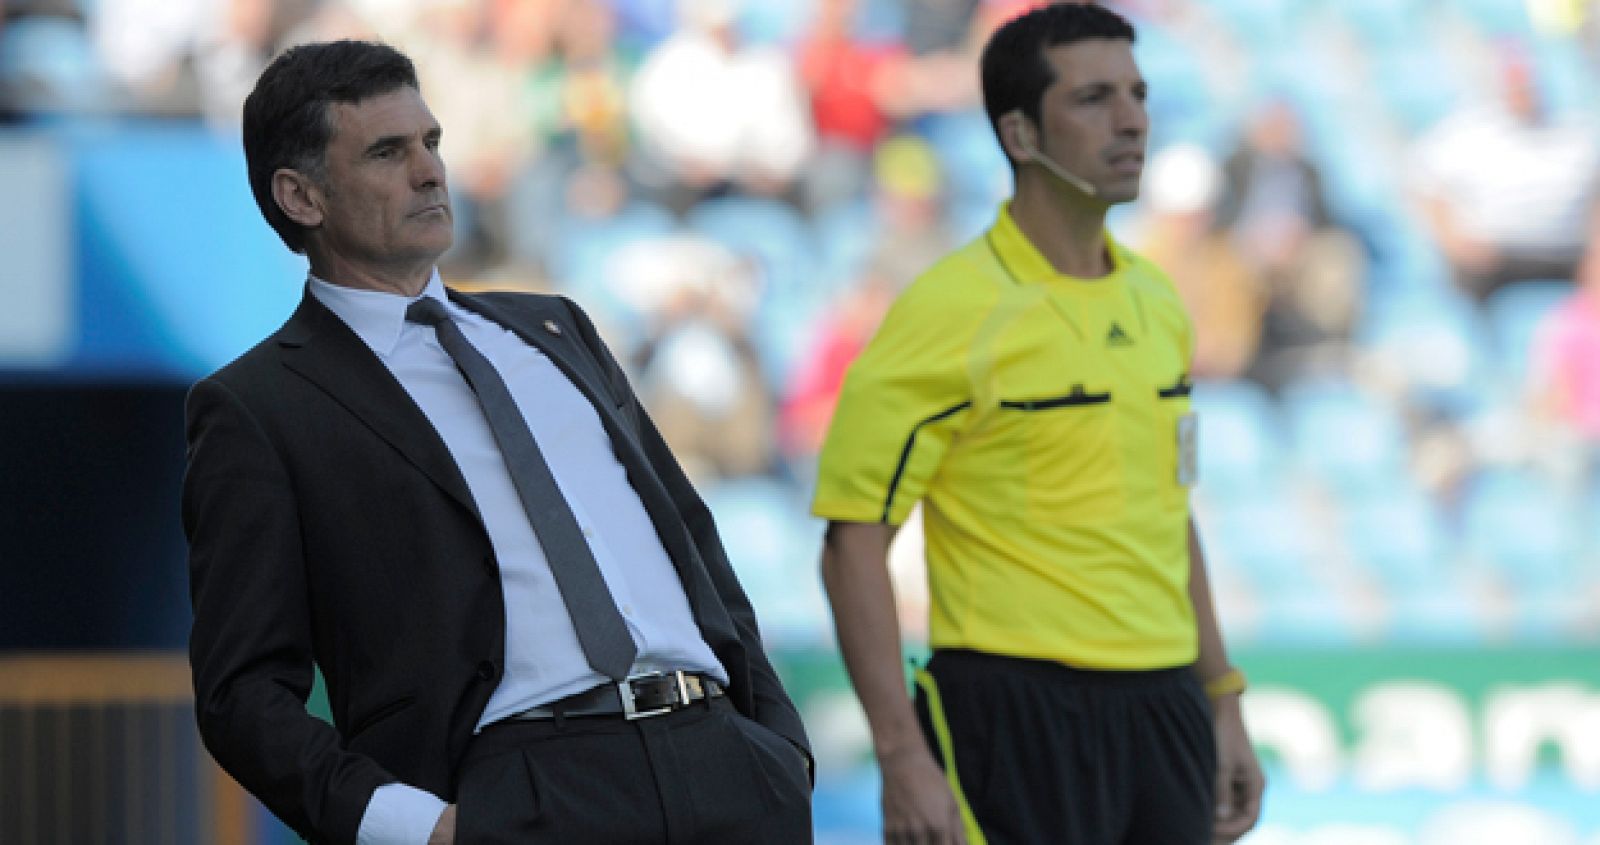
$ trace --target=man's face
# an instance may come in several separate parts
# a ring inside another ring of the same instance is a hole
[[[1147,86],[1134,61],[1129,41],[1118,39],[1092,39],[1045,49],[1045,59],[1054,70],[1055,80],[1042,94],[1040,106],[1041,151],[1073,174],[1093,184],[1100,199],[1109,203],[1129,202],[1137,198],[1148,133],[1148,117],[1145,106]]]
[[[330,107],[333,130],[325,155],[325,179],[319,184],[324,218],[317,232],[321,250],[337,261],[380,272],[384,269],[409,269],[434,263],[452,244],[452,216],[443,164],[438,152],[441,129],[416,89],[406,86],[369,98],[355,104],[337,103]]]

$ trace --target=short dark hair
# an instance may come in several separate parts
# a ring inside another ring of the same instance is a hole
[[[324,175],[326,149],[333,131],[330,105],[340,103],[352,104],[405,87],[420,89],[412,60],[388,45],[352,40],[296,45],[276,57],[261,74],[243,107],[243,141],[250,187],[262,215],[293,252],[304,253],[305,231],[280,209],[272,194],[272,175],[280,168],[292,168],[320,180]]]
[[[1039,122],[1042,94],[1055,80],[1054,71],[1044,55],[1045,49],[1091,39],[1121,39],[1132,43],[1137,38],[1133,26],[1122,16],[1097,4],[1059,2],[1031,10],[1005,23],[993,33],[983,51],[981,59],[981,83],[985,109],[998,139],[1000,117],[1020,108],[1031,121]]]

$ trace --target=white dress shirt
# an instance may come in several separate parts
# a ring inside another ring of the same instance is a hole
[[[507,616],[504,673],[476,728],[604,683],[608,680],[588,666],[547,561],[475,395],[429,326],[406,322],[405,312],[412,299],[392,293],[343,287],[310,277],[310,292],[350,327],[378,356],[431,422],[459,467],[483,519],[499,568]],[[676,571],[590,402],[545,355],[499,324],[449,302],[436,272],[422,294],[439,300],[473,346],[491,362],[506,383],[588,541],[602,575],[638,648],[635,671],[683,669],[705,673],[726,684],[728,675],[700,634]],[[423,845],[446,804],[428,792],[397,783],[378,788],[362,818],[359,845]]]

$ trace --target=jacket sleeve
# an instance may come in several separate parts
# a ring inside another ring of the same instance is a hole
[[[580,329],[584,343],[603,368],[616,396],[623,397],[637,415],[643,451],[681,516],[748,655],[755,708],[752,718],[788,739],[810,759],[811,753],[801,718],[769,660],[762,643],[754,611],[733,570],[710,511],[694,488],[628,383],[627,378],[583,310],[570,300],[564,300]]]
[[[266,432],[239,397],[215,377],[198,383],[189,394],[186,410],[188,464],[183,484],[182,515],[189,546],[190,585],[194,616],[190,647],[198,725],[203,742],[217,762],[291,828],[313,842],[353,843],[372,792],[395,779],[369,758],[344,751],[335,728],[306,712],[305,703],[313,682],[310,607],[298,512],[291,478]]]

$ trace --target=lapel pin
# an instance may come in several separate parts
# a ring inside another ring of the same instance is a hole
[[[546,330],[553,335],[560,336],[562,333],[561,327],[553,320],[546,320],[543,325]]]

